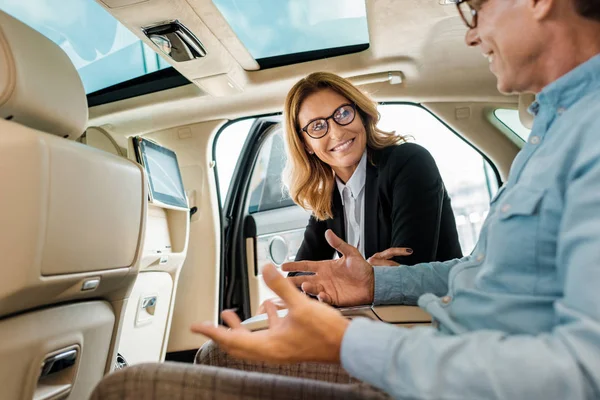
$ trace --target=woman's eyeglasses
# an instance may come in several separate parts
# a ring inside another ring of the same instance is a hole
[[[327,135],[330,126],[327,120],[331,119],[340,126],[346,126],[353,122],[356,114],[356,106],[353,104],[344,104],[335,110],[333,114],[326,118],[319,118],[311,120],[301,131],[306,132],[312,139],[319,139]]]
[[[473,0],[455,0],[456,5],[459,11],[460,16],[469,29],[473,29],[477,27],[477,19],[478,13],[476,8],[472,4]],[[478,2],[480,6],[483,1],[481,0]]]

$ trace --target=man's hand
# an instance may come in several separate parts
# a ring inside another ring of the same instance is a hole
[[[288,314],[282,318],[278,317],[276,306],[268,301],[264,304],[268,315],[269,328],[261,331],[251,332],[242,325],[238,316],[232,310],[225,311],[220,315],[231,329],[204,323],[192,325],[191,330],[209,337],[228,353],[235,357],[244,359],[280,363],[311,362],[339,363],[342,340],[349,321],[333,308],[309,298],[302,293],[287,279],[280,274],[272,264],[263,267],[262,275],[266,283],[288,306]]]
[[[344,242],[329,229],[325,234],[326,239],[331,246],[344,255],[337,260],[317,261],[302,261],[282,264],[282,271],[296,271],[313,272],[315,275],[308,275],[288,277],[296,286],[300,286],[304,292],[318,296],[319,300],[337,306],[353,306],[373,303],[374,289],[374,277],[373,268],[362,256],[356,248]],[[401,255],[411,254],[405,250]]]
[[[400,264],[390,259],[397,256],[404,256],[412,254],[412,249],[407,248],[403,248],[393,247],[394,248],[389,248],[381,252],[376,253],[367,260],[372,266],[399,266]]]
[[[264,314],[267,312],[267,304],[270,303],[278,310],[286,309],[288,308],[286,303],[280,298],[278,297],[274,297],[276,298],[269,299],[265,301],[261,304],[260,305],[255,315]]]

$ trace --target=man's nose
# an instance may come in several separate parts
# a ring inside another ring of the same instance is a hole
[[[475,47],[481,44],[481,40],[479,36],[477,28],[473,28],[475,29],[469,29],[466,34],[465,37],[465,41],[468,47]]]

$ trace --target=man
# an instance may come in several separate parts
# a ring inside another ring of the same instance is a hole
[[[299,262],[284,266],[284,270],[311,271],[316,275],[290,278],[308,293],[317,294],[322,301],[335,305],[382,304],[419,304],[433,316],[434,327],[405,329],[364,319],[346,320],[335,309],[306,297],[269,265],[262,270],[266,283],[288,304],[289,315],[279,319],[273,304],[266,304],[270,329],[252,333],[244,329],[234,312],[226,311],[222,316],[231,329],[203,324],[194,325],[193,331],[209,336],[234,357],[263,361],[339,363],[354,376],[398,398],[423,399],[569,399],[600,398],[600,202],[600,0],[472,0],[458,5],[472,7],[462,14],[469,28],[466,38],[468,46],[478,46],[490,62],[490,69],[497,77],[499,90],[506,93],[534,92],[539,95],[531,108],[536,120],[529,140],[515,160],[508,180],[493,201],[474,253],[460,260],[397,267],[372,267],[351,247],[328,231],[327,240],[345,257],[325,262]],[[332,389],[332,398],[343,398],[342,389]],[[254,385],[259,377],[249,374],[245,379]]]

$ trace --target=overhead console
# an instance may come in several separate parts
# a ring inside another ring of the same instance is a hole
[[[142,166],[145,172],[148,189],[148,207],[144,245],[140,263],[140,269],[125,312],[123,328],[118,348],[121,364],[130,365],[145,362],[158,362],[164,360],[166,351],[178,278],[186,256],[189,233],[189,212],[188,203],[179,166],[175,152],[153,141],[140,137],[131,137],[128,144],[128,157]]]

